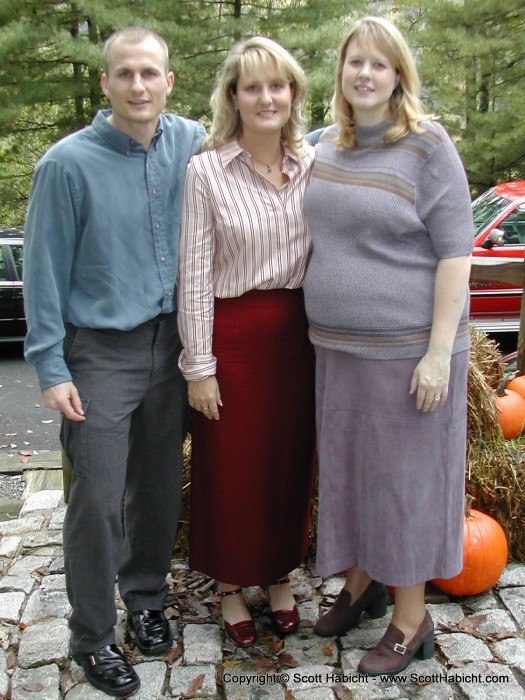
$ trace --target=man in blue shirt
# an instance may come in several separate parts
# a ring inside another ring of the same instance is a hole
[[[37,164],[30,195],[26,226],[24,290],[28,323],[26,357],[35,367],[46,405],[63,413],[61,440],[72,466],[73,474],[64,530],[65,573],[72,614],[70,619],[72,653],[94,686],[115,697],[129,695],[141,685],[138,677],[115,643],[115,578],[128,611],[126,632],[144,654],[158,655],[172,646],[172,635],[162,610],[180,506],[182,474],[182,447],[187,406],[186,386],[176,364],[181,347],[177,326],[175,289],[182,196],[187,161],[198,150],[205,133],[203,125],[162,111],[175,79],[168,67],[168,50],[163,38],[139,26],[116,31],[104,45],[105,68],[100,84],[112,107],[97,114],[92,125],[57,142]]]

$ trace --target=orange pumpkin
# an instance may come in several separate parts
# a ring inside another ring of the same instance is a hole
[[[463,555],[464,563],[462,571],[454,577],[449,579],[435,579],[431,582],[444,592],[457,596],[472,595],[480,593],[489,589],[495,584],[501,575],[507,562],[508,550],[507,540],[504,532],[498,522],[486,514],[471,508],[472,496],[466,496],[463,548]]]
[[[509,382],[505,378],[500,384],[495,394],[495,399],[496,407],[500,424],[504,438],[509,439],[518,437],[525,428],[525,399],[516,392],[505,388]]]
[[[514,391],[519,394],[525,399],[525,375],[518,375],[509,381],[506,388],[510,390]]]

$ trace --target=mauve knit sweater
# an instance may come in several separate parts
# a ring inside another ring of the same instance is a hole
[[[334,140],[338,128],[334,124],[325,130],[316,148],[315,162],[305,200],[305,209],[313,242],[313,249],[306,273],[304,291],[312,343],[323,347],[348,352],[365,358],[396,359],[423,356],[427,350],[433,314],[435,271],[440,259],[471,254],[473,244],[473,227],[470,196],[465,172],[457,151],[443,127],[435,121],[422,122],[423,134],[413,133],[393,143],[385,144],[382,138],[389,121],[373,127],[356,127],[357,145],[355,149],[337,149]],[[467,349],[470,345],[467,298],[452,353]]]

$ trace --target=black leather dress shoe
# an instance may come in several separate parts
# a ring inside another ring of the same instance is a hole
[[[83,669],[87,679],[93,686],[112,696],[127,697],[136,691],[140,685],[140,680],[136,673],[115,644],[112,644],[92,652],[75,652],[73,658]]]
[[[142,610],[134,612],[128,613],[126,630],[129,638],[136,645],[144,655],[157,655],[166,651],[171,648],[173,639],[168,622],[162,610]]]

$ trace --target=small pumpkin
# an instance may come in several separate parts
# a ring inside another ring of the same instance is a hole
[[[510,390],[514,391],[519,394],[525,399],[525,375],[518,375],[509,381],[506,388]]]
[[[500,424],[504,438],[509,439],[518,437],[525,428],[525,399],[516,392],[510,389],[506,388],[509,383],[507,378],[504,378],[495,393],[495,399],[496,407]]]
[[[489,589],[497,582],[505,567],[508,555],[508,548],[506,536],[502,528],[497,521],[488,515],[471,508],[473,497],[467,494],[465,501],[465,512],[463,546],[463,569],[458,575],[449,579],[435,579],[431,582],[441,590],[454,596],[474,595]]]

